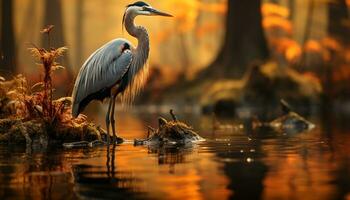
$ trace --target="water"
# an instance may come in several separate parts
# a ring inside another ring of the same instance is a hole
[[[211,119],[206,118],[196,115],[184,114],[179,116],[192,124],[206,140],[200,144],[184,148],[172,148],[152,149],[140,146],[136,147],[129,143],[117,146],[107,158],[106,147],[102,147],[90,149],[28,149],[17,147],[0,146],[0,199],[155,199],[318,199],[350,199],[350,135],[349,131],[332,126],[331,128],[323,128],[318,122],[316,128],[312,131],[291,136],[285,135],[263,135],[252,137],[245,134],[229,122],[219,130],[213,132]],[[119,134],[129,139],[146,137],[146,125],[155,125],[158,114],[133,114],[119,113],[117,120]]]

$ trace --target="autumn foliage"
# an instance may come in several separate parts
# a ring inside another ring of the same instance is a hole
[[[350,47],[330,35],[319,38],[318,39],[314,38],[305,37],[304,41],[298,42],[293,37],[293,32],[294,28],[289,16],[290,14],[288,9],[280,5],[269,3],[264,3],[262,7],[263,19],[262,23],[265,30],[270,49],[272,53],[272,59],[276,61],[281,67],[291,67],[301,72],[305,72],[320,80],[324,86],[330,87],[332,85],[332,91],[325,91],[326,93],[341,94],[348,90],[347,82],[350,80],[350,58]]]

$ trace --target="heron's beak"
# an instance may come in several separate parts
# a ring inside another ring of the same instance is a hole
[[[152,15],[163,16],[168,17],[172,17],[174,16],[164,12],[162,12],[152,8],[147,8],[147,9]]]

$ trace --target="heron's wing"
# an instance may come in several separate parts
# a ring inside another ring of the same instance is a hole
[[[122,39],[116,39],[106,44],[99,49],[94,52],[86,61],[81,68],[75,83],[72,96],[73,98],[73,116],[77,116],[80,112],[79,105],[82,101],[90,95],[92,95],[100,91],[111,87],[117,83],[127,72],[129,67],[132,60],[132,52],[128,49],[124,49],[125,45],[128,45],[129,48],[131,43],[126,40]]]

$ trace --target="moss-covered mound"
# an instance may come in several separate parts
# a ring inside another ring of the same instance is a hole
[[[25,121],[18,119],[14,119],[6,118],[4,119],[0,119],[0,143],[7,144],[20,144],[33,145],[38,144],[42,145],[50,143],[60,144],[68,142],[86,141],[105,140],[106,138],[106,134],[104,130],[98,127],[91,123],[85,123],[81,125],[71,125],[65,124],[53,127],[51,127],[40,120],[31,120]]]
[[[29,85],[25,77],[21,75],[17,75],[12,80],[6,80],[0,76],[0,143],[13,144],[11,143],[33,145],[38,144],[42,145],[55,143],[58,144],[83,141],[89,142],[97,140],[103,142],[106,138],[106,134],[104,130],[93,124],[87,121],[87,116],[81,115],[77,118],[72,118],[71,111],[71,97],[64,97],[57,99],[52,99],[52,89],[40,88],[37,84],[33,86]],[[37,87],[40,89],[32,89]]]

